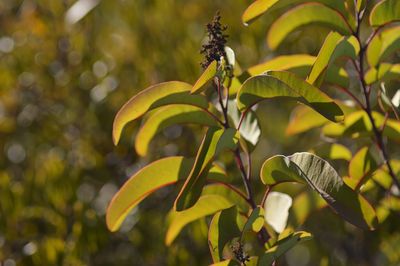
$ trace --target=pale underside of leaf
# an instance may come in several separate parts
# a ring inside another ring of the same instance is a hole
[[[278,233],[282,233],[286,227],[289,214],[289,210],[292,205],[292,198],[288,195],[284,193],[274,191],[269,193],[264,205],[265,211],[266,209],[265,218],[266,222]]]

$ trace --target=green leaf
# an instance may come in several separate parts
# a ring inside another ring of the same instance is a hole
[[[333,210],[334,210],[343,218],[354,225],[364,229],[368,229],[373,230],[376,225],[376,218],[374,210],[370,204],[365,200],[363,196],[354,191],[344,183],[342,179],[332,167],[327,162],[315,155],[308,153],[296,153],[287,157],[281,155],[275,156],[267,160],[263,165],[261,171],[261,178],[264,184],[271,185],[283,182],[297,182],[307,184],[324,198]]]
[[[211,215],[221,210],[229,208],[235,204],[225,198],[221,196],[217,195],[205,195],[200,197],[196,203],[189,209],[182,211],[178,212],[173,210],[169,213],[168,222],[169,226],[166,235],[165,242],[168,246],[171,244],[183,228],[188,224],[198,219],[206,216]]]
[[[320,197],[319,194],[313,191],[305,191],[296,196],[291,209],[289,216],[289,224],[295,228],[301,226],[313,211],[321,209],[327,206],[327,202]]]
[[[373,173],[378,167],[378,165],[375,159],[372,155],[370,150],[368,147],[364,147],[358,151],[351,160],[349,164],[349,175],[353,182],[354,186],[350,186],[351,188],[356,190],[360,188],[362,184],[363,184],[370,179]]]
[[[327,95],[315,87],[299,78],[290,72],[278,71],[271,71],[266,74],[255,76],[248,79],[242,86],[237,95],[237,100],[238,108],[242,111],[249,108],[260,101],[266,99],[285,97],[293,98],[307,105],[331,121],[341,121],[343,118],[343,113],[339,106]]]
[[[242,266],[242,264],[237,261],[233,259],[229,259],[231,260],[227,260],[220,262],[215,263],[209,266]],[[246,262],[246,266],[256,266],[258,261],[258,257],[253,256],[248,259],[250,260]]]
[[[213,61],[213,62],[209,64],[200,77],[196,82],[192,88],[191,91],[192,94],[201,92],[201,90],[206,83],[214,77],[217,73],[217,61]]]
[[[213,184],[210,184],[204,187],[202,193],[202,195],[207,195],[211,194],[218,195],[222,196],[232,202],[234,202],[238,210],[243,213],[247,213],[249,209],[250,206],[246,199],[244,198],[235,191],[229,188],[229,187],[222,183],[217,183]],[[210,173],[207,178],[208,179],[212,173]],[[209,171],[213,170],[213,168]]]
[[[345,37],[336,32],[330,32],[326,38],[324,43],[320,50],[316,60],[308,77],[307,82],[319,86],[322,82],[326,71],[330,66],[334,62],[341,57],[346,57],[355,59],[359,52],[360,48],[359,44],[357,40],[354,36]]]
[[[207,109],[208,105],[206,98],[200,95],[190,95],[189,92],[191,88],[191,85],[183,82],[175,81],[167,82],[154,85],[142,91],[130,99],[118,112],[114,120],[113,127],[113,140],[115,145],[118,144],[123,128],[127,123],[140,117],[146,113],[146,112],[161,106],[171,104],[187,104],[196,106]]]
[[[292,112],[290,118],[289,123],[286,129],[286,135],[290,136],[309,131],[309,130],[314,128],[319,127],[329,122],[329,120],[319,114],[306,106],[302,105],[298,105]]]
[[[310,70],[308,69],[314,64],[316,57],[311,55],[303,54],[297,54],[293,55],[284,55],[275,57],[267,61],[251,67],[246,71],[252,76],[258,75],[270,70],[279,71],[286,70],[299,74],[296,72],[306,72],[302,69]]]
[[[310,233],[302,231],[300,231],[292,234],[276,242],[276,244],[265,252],[259,259],[258,265],[261,266],[272,265],[273,262],[277,260],[280,256],[284,254],[296,245],[305,241],[312,239],[312,235]]]
[[[400,1],[396,0],[383,0],[375,5],[373,9],[371,11],[369,21],[370,19],[370,25],[373,26],[379,26],[384,25],[391,22],[398,21],[400,20]]]
[[[350,161],[352,157],[352,153],[351,152],[348,148],[343,145],[336,143],[326,143],[322,145],[320,145],[312,149],[312,152],[320,157],[325,158],[332,160],[338,160],[342,159],[343,160]]]
[[[377,66],[377,68],[370,68],[365,74],[365,80],[368,85],[372,84],[376,82],[381,82],[391,80],[399,80],[400,76],[400,64],[394,64],[394,65],[387,63],[382,63]]]
[[[116,231],[130,211],[150,194],[156,190],[168,185],[172,184],[178,181],[178,179],[185,178],[190,172],[193,160],[180,157],[169,157],[154,162],[140,170],[128,179],[128,180],[114,196],[108,207],[106,217],[107,227],[112,231]]]
[[[276,20],[275,20],[270,29],[267,36],[267,42],[270,48],[274,50],[278,47],[288,34],[300,27],[310,24],[317,24],[325,26],[344,35],[351,35],[352,30],[339,12],[324,5],[317,3],[307,3],[298,6],[290,10]]]
[[[295,6],[293,5],[307,2],[307,0],[256,0],[246,9],[242,16],[242,20],[244,24],[250,23],[260,16],[266,12],[271,11],[289,6]],[[313,2],[318,2],[326,5],[332,8],[342,12],[342,14],[347,14],[346,7],[345,9],[344,1],[330,0],[317,0]]]
[[[258,143],[259,138],[261,134],[261,130],[259,126],[258,120],[255,113],[249,110],[246,114],[243,120],[239,129],[240,134],[245,140],[249,142],[254,146]],[[232,120],[235,127],[237,128],[239,124],[242,113],[237,108],[236,100],[229,100],[228,103],[228,115]]]
[[[239,137],[235,129],[230,128],[225,130],[214,127],[210,127],[207,132],[198,151],[194,165],[192,169],[175,202],[175,209],[178,211],[182,211],[193,206],[199,198],[206,181],[208,171],[215,156],[224,150],[228,149],[235,150]]]
[[[260,206],[258,206],[254,209],[253,209],[244,226],[242,231],[244,232],[251,231],[256,233],[260,231],[263,227],[265,222],[264,212],[265,213],[263,208]]]
[[[359,13],[366,8],[366,0],[356,0],[356,9],[358,13],[359,11]]]
[[[241,232],[238,225],[236,220],[238,216],[237,210],[235,206],[221,211],[215,214],[211,221],[209,228],[208,239],[209,246],[211,255],[212,255],[213,262],[220,262],[223,258],[223,250],[226,244],[234,238],[240,236]]]
[[[292,198],[288,195],[284,193],[274,191],[269,193],[265,202],[265,206],[264,207],[267,211],[265,215],[265,219],[268,224],[278,233],[282,233],[286,227],[289,214],[289,210],[292,205]]]
[[[345,116],[344,123],[340,124],[329,123],[323,127],[323,135],[334,138],[341,137],[349,137],[354,138],[371,136],[373,133],[372,125],[365,111],[357,111]],[[391,119],[387,119],[386,123],[386,127],[384,128],[383,135],[391,139],[396,141],[400,141],[400,124],[397,120]],[[372,112],[372,115],[377,128],[381,127],[385,120],[384,116],[377,112]]]
[[[378,34],[373,37],[367,48],[366,54],[368,63],[371,67],[375,67],[381,61],[386,58],[396,50],[400,49],[400,25],[395,27],[389,28],[382,31]]]
[[[137,134],[135,140],[135,146],[137,153],[141,156],[146,156],[148,151],[149,144],[152,139],[157,133],[170,126],[176,124],[197,124],[207,126],[218,126],[217,121],[207,112],[203,109],[195,106],[187,105],[169,105],[159,109],[148,118],[143,124]]]

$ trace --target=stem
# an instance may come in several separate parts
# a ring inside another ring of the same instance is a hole
[[[239,146],[233,151],[236,163],[236,164],[241,174],[242,179],[247,195],[247,200],[251,206],[252,209],[255,209],[257,206],[255,202],[254,197],[249,178],[247,174],[244,166],[243,161],[240,155],[240,148]],[[227,106],[224,106],[221,91],[221,86],[220,81],[217,76],[214,81],[215,81],[216,87],[218,94],[218,100],[224,116],[225,121],[224,126],[226,128],[230,128],[227,111]],[[270,237],[268,233],[264,227],[258,234],[258,236],[262,244],[266,243]],[[251,167],[250,163],[247,167]]]
[[[251,203],[245,194],[240,190],[236,187],[231,184],[222,181],[210,179],[209,182],[217,184],[220,184],[227,187],[236,193],[245,200],[251,207],[252,205]]]
[[[372,34],[372,37],[368,38],[366,45],[362,47],[362,43],[359,35],[360,27],[363,15],[357,14],[357,29],[355,35],[354,35],[357,39],[359,43],[361,48],[360,48],[357,71],[359,76],[361,85],[365,100],[365,111],[371,123],[376,143],[379,149],[384,162],[387,166],[390,175],[392,179],[395,186],[400,190],[400,182],[397,178],[394,172],[390,162],[390,158],[385,145],[383,138],[382,132],[377,128],[376,124],[372,115],[372,110],[370,100],[370,95],[371,89],[370,85],[367,85],[364,76],[365,73],[364,68],[364,58],[367,47],[370,41],[377,31]]]

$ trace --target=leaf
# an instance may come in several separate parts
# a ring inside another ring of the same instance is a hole
[[[184,82],[174,81],[156,84],[142,91],[130,99],[118,112],[114,120],[113,127],[113,140],[115,145],[118,144],[123,128],[127,123],[140,117],[148,111],[164,105],[173,104],[187,104],[197,106],[201,108],[207,109],[208,105],[206,98],[200,95],[190,95],[189,92],[192,86]]]
[[[289,123],[286,129],[286,135],[290,136],[309,131],[310,129],[314,128],[319,127],[329,122],[329,120],[319,114],[306,106],[302,105],[298,105],[292,112],[290,118]]]
[[[239,132],[242,137],[249,142],[254,146],[258,143],[259,138],[261,134],[261,130],[259,126],[258,120],[254,112],[248,111],[245,116],[243,120],[239,129]],[[240,122],[241,114],[237,107],[236,100],[237,99],[228,101],[228,115],[232,120],[235,127],[237,128]]]
[[[350,161],[352,157],[352,153],[351,152],[348,148],[343,145],[336,143],[325,143],[327,144],[320,145],[316,147],[312,150],[314,154],[318,155],[319,157],[326,158],[332,160],[337,160],[341,159],[343,160]]]
[[[344,123],[340,124],[329,123],[323,127],[323,135],[334,138],[337,137],[347,137],[356,138],[360,137],[371,136],[373,133],[372,125],[365,111],[357,111],[346,116]],[[386,126],[383,131],[383,135],[391,139],[396,141],[400,141],[400,124],[397,120],[391,119],[387,119]],[[372,115],[377,128],[380,128],[385,120],[384,116],[377,112],[372,112]]]
[[[252,76],[262,74],[267,71],[273,70],[276,71],[288,70],[296,73],[296,69],[308,69],[314,64],[316,57],[311,55],[303,54],[297,54],[293,55],[284,55],[275,57],[267,61],[251,67],[246,71]]]
[[[207,195],[211,194],[223,196],[223,197],[232,202],[234,202],[238,210],[243,213],[247,213],[250,207],[248,202],[241,196],[235,191],[231,189],[224,184],[220,183],[215,183],[217,184],[210,184],[204,187],[202,193],[202,195]],[[211,173],[207,176],[209,176],[213,173]]]
[[[327,162],[315,155],[302,152],[304,153],[296,153],[290,156],[286,157],[282,155],[275,156],[264,162],[261,171],[261,178],[264,184],[271,185],[283,182],[295,182],[307,184],[324,198],[333,210],[338,213],[341,217],[354,225],[364,229],[374,230],[376,223],[376,218],[374,210],[370,204],[365,200],[363,196],[354,191],[344,183],[342,179],[332,167]]]
[[[143,124],[137,134],[135,140],[135,146],[137,153],[141,156],[146,156],[148,151],[149,144],[152,139],[157,133],[170,126],[176,124],[197,124],[207,126],[218,126],[217,121],[208,113],[201,108],[195,106],[187,105],[179,105],[169,105],[161,108],[151,115]]]
[[[356,190],[360,188],[362,184],[369,180],[371,178],[372,174],[378,167],[378,165],[375,159],[372,155],[370,150],[368,147],[364,147],[358,151],[351,160],[349,164],[349,174],[350,178],[354,181],[354,186],[351,188]]]
[[[284,254],[292,248],[297,244],[298,244],[311,239],[312,235],[310,233],[302,231],[301,231],[291,234],[284,238],[279,240],[276,244],[265,252],[259,259],[258,265],[260,266],[271,265],[275,261],[282,255]]]
[[[292,205],[292,198],[288,195],[284,193],[278,192],[273,191],[268,194],[264,207],[266,211],[265,217],[265,221],[278,233],[282,233],[286,227],[289,214],[289,210]]]
[[[359,52],[360,48],[359,44],[357,40],[354,36],[345,37],[336,32],[330,32],[326,38],[324,43],[320,50],[310,73],[306,81],[319,87],[322,82],[325,73],[331,64],[341,57],[347,57],[355,59]]]
[[[178,157],[168,157],[154,162],[143,168],[133,175],[128,180],[114,196],[108,207],[106,217],[107,227],[112,231],[116,231],[130,211],[150,194],[156,190],[168,185],[175,183],[178,179],[185,178],[189,173],[194,160]]]
[[[214,127],[208,129],[197,154],[195,162],[193,167],[175,202],[175,207],[176,211],[182,211],[193,206],[198,199],[205,184],[208,171],[215,156],[224,150],[229,149],[235,149],[239,138],[236,130],[230,128],[225,130]]]
[[[237,210],[234,205],[233,207],[223,210],[215,214],[211,221],[209,228],[208,238],[208,242],[213,261],[214,262],[220,262],[223,258],[223,250],[226,244],[235,237],[240,237],[241,231],[236,221],[238,215]]]
[[[263,227],[265,222],[264,214],[265,212],[263,208],[260,206],[258,206],[254,209],[253,209],[244,226],[242,231],[244,232],[251,231],[256,233],[260,231]]]
[[[168,224],[169,224],[165,240],[166,245],[170,245],[174,240],[183,228],[185,226],[191,222],[203,217],[213,214],[221,210],[229,208],[235,204],[225,198],[221,196],[217,195],[205,195],[200,197],[196,203],[189,209],[179,212],[172,210],[169,215],[168,220]]]
[[[301,226],[307,218],[313,211],[321,209],[327,206],[327,202],[321,198],[319,194],[312,191],[304,191],[295,197],[291,210],[290,208],[289,223],[295,228]]]
[[[294,8],[288,11],[282,16],[275,20],[270,29],[267,36],[267,43],[272,50],[276,49],[286,37],[290,33],[300,27],[310,24],[318,24],[323,25],[344,35],[351,35],[352,30],[339,12],[324,5],[317,3],[305,3]]]
[[[371,27],[372,26],[379,26],[384,25],[391,22],[398,21],[400,20],[400,2],[397,0],[383,0],[376,4],[371,11],[369,19]]]
[[[377,68],[370,68],[365,74],[365,80],[368,85],[372,84],[376,82],[381,82],[391,80],[399,80],[400,78],[400,64],[394,64],[394,65],[387,63],[382,63],[377,66]]]
[[[205,84],[214,77],[217,73],[217,61],[214,61],[209,64],[200,77],[196,82],[192,88],[191,90],[191,94],[195,93],[199,93]]]
[[[331,121],[339,121],[343,119],[343,113],[339,106],[328,96],[317,88],[295,76],[295,75],[289,72],[279,71],[271,71],[266,74],[255,76],[248,79],[242,86],[237,95],[237,102],[238,108],[242,111],[249,108],[260,101],[266,99],[282,97],[288,97],[299,101],[307,105]]]
[[[307,0],[256,0],[246,9],[242,16],[242,23],[246,24],[250,23],[263,14],[269,11],[271,11],[289,6],[292,6],[296,4],[303,3],[307,2]],[[313,2],[318,2],[326,5],[337,10],[342,12],[344,14],[348,13],[347,12],[345,7],[344,2],[335,0],[317,0]]]
[[[231,260],[226,260],[221,262],[215,263],[209,266],[243,266],[239,262],[233,259],[229,259]],[[248,266],[256,266],[258,261],[258,257],[253,256],[249,258],[249,262],[248,260],[245,265]]]
[[[356,9],[358,13],[359,13],[366,8],[366,0],[356,0]]]
[[[235,58],[235,54],[232,48],[231,48],[227,46],[225,46],[224,51],[225,51],[227,63],[233,67],[234,67],[236,62]]]
[[[382,30],[381,32],[373,37],[367,48],[366,52],[367,60],[370,66],[373,67],[377,66],[379,62],[386,58],[396,50],[400,49],[400,26],[394,27]]]

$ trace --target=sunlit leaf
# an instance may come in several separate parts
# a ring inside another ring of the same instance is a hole
[[[328,69],[331,64],[341,57],[346,57],[355,59],[358,54],[360,49],[359,44],[357,40],[354,36],[345,37],[336,32],[331,32],[326,38],[324,43],[320,50],[316,60],[308,77],[307,80],[309,83],[314,84],[318,87],[322,82],[326,69]]]
[[[261,178],[264,184],[271,185],[283,182],[297,182],[307,184],[324,198],[333,210],[339,214],[343,218],[354,225],[366,229],[374,230],[376,223],[376,218],[374,210],[370,204],[366,201],[362,195],[358,194],[345,184],[342,179],[330,164],[315,155],[308,153],[296,153],[287,157],[281,155],[275,156],[267,160],[263,165],[261,171]]]
[[[372,10],[371,11],[369,19],[371,27],[372,26],[378,26],[386,24],[393,21],[399,21],[400,19],[400,1],[396,0],[383,0],[376,4]]]
[[[198,151],[194,165],[192,169],[175,202],[175,208],[177,211],[181,211],[191,207],[194,205],[200,196],[201,192],[206,181],[208,171],[215,156],[224,150],[229,149],[233,150],[236,146],[239,138],[236,130],[230,128],[225,130],[213,127],[210,127],[207,132]]]
[[[349,175],[351,179],[353,179],[355,186],[353,187],[351,186],[352,189],[360,188],[362,184],[369,180],[370,177],[371,179],[372,173],[379,167],[375,159],[372,155],[370,150],[368,147],[364,147],[358,151],[351,160],[349,164]]]
[[[368,1],[365,0],[356,0],[356,9],[358,13],[359,11],[359,13],[363,10],[364,10],[366,6],[366,2]]]
[[[400,64],[392,64],[394,65],[387,63],[382,63],[378,65],[377,64],[377,68],[370,68],[365,74],[365,80],[368,85],[372,84],[376,82],[381,82],[391,80],[399,80],[400,78]]]
[[[282,233],[286,227],[289,214],[289,210],[292,205],[292,198],[288,195],[284,193],[274,191],[269,193],[264,205],[265,211],[266,209],[265,218],[266,222],[278,233]]]
[[[379,34],[375,35],[369,44],[367,48],[366,54],[368,63],[371,67],[375,67],[381,61],[386,58],[396,50],[400,49],[400,26],[394,27],[382,30]]]
[[[347,137],[356,138],[360,137],[371,136],[373,133],[372,125],[365,111],[356,111],[351,114],[346,116],[344,123],[338,124],[330,123],[324,126],[322,131],[325,136],[332,137]],[[391,139],[396,141],[400,141],[400,125],[399,121],[392,119],[387,119],[385,129],[384,127],[383,135]],[[385,120],[384,116],[377,112],[372,112],[372,115],[377,128],[381,127]]]
[[[348,161],[352,158],[352,154],[350,150],[345,146],[337,143],[325,143],[327,144],[320,145],[312,149],[312,152],[320,157],[332,160],[340,160],[340,159]]]
[[[246,24],[250,23],[261,15],[266,12],[271,11],[289,6],[293,6],[293,5],[307,2],[307,0],[256,0],[246,9],[242,16],[242,21]],[[337,10],[342,12],[342,14],[346,14],[347,12],[343,1],[329,0],[317,0],[313,2],[318,2]]]
[[[233,259],[229,259],[231,260],[227,260],[220,262],[209,265],[211,266],[240,266],[244,265],[242,264],[237,261]],[[252,256],[252,258],[251,256],[247,262],[246,260],[246,266],[256,266],[258,261],[258,257]]]
[[[223,258],[223,250],[226,244],[231,240],[236,237],[240,237],[241,231],[236,220],[238,215],[237,210],[235,206],[221,211],[215,214],[211,221],[209,228],[208,239],[209,246],[211,255],[212,255],[213,262],[220,262]]]
[[[140,117],[148,111],[161,106],[171,104],[187,104],[196,106],[207,109],[208,105],[207,100],[202,95],[190,95],[189,92],[191,88],[191,85],[183,82],[175,81],[167,82],[154,85],[142,91],[130,99],[118,112],[114,120],[113,129],[113,138],[114,144],[118,144],[123,128],[127,123]]]
[[[192,88],[191,91],[191,93],[199,93],[205,84],[214,77],[217,73],[217,61],[213,61],[213,62],[209,64],[200,77],[196,82]]]
[[[258,265],[261,266],[270,265],[282,255],[284,254],[296,245],[305,241],[312,239],[312,235],[310,233],[302,231],[301,231],[291,234],[284,238],[279,240],[276,244],[265,252],[259,259]]]
[[[323,116],[304,105],[298,105],[292,112],[290,118],[289,123],[286,129],[286,134],[290,136],[290,135],[294,135],[305,132],[313,128],[319,127],[325,124],[329,121]]]
[[[296,196],[293,202],[292,208],[290,210],[289,219],[289,223],[295,228],[303,224],[312,212],[323,208],[328,206],[326,201],[317,193],[313,191],[308,191],[303,192]]]
[[[265,221],[265,216],[264,218],[265,213],[264,209],[260,206],[258,206],[254,209],[253,209],[245,224],[243,228],[243,232],[251,231],[254,232],[258,232],[263,228]]]
[[[217,121],[208,113],[201,108],[195,106],[187,105],[169,105],[159,109],[148,118],[143,124],[137,134],[135,140],[135,146],[137,153],[141,156],[147,155],[149,144],[152,139],[157,133],[170,126],[176,124],[197,124],[207,126],[218,126]]]
[[[186,210],[178,212],[173,210],[169,213],[168,222],[169,226],[166,235],[165,242],[168,246],[171,244],[183,228],[183,227],[191,222],[203,217],[213,214],[221,210],[229,208],[235,204],[225,198],[221,196],[217,195],[205,195],[200,197],[192,207]]]
[[[311,55],[303,54],[297,54],[293,55],[284,55],[275,57],[267,61],[251,67],[246,71],[252,76],[262,74],[267,71],[273,70],[274,71],[289,70],[294,73],[298,72],[297,69],[303,69],[307,70],[314,64],[316,57]],[[304,70],[300,70],[301,72],[305,72]]]
[[[266,74],[255,76],[248,79],[242,86],[237,95],[237,100],[238,108],[242,111],[249,108],[260,101],[266,99],[286,97],[292,98],[307,105],[331,121],[339,121],[343,119],[343,113],[339,106],[328,96],[317,88],[308,83],[289,72],[279,71],[271,71]]]
[[[294,8],[285,13],[285,14],[276,20],[275,20],[270,29],[267,36],[267,41],[270,48],[274,50],[278,47],[288,34],[302,26],[310,24],[318,24],[323,25],[344,35],[350,35],[352,32],[350,26],[346,22],[342,15],[337,11],[319,3],[305,3]]]
[[[202,193],[202,195],[207,195],[211,194],[218,195],[222,196],[232,202],[235,202],[237,208],[240,212],[247,213],[249,209],[250,206],[246,199],[244,198],[235,191],[231,189],[227,186],[221,183],[218,183],[214,184],[210,184],[204,187]],[[213,175],[212,170],[214,170],[214,168],[212,168],[207,178],[207,179],[211,176]]]
[[[107,227],[112,231],[117,231],[122,222],[132,209],[150,194],[156,190],[168,185],[175,183],[179,179],[185,178],[190,172],[193,162],[193,160],[180,157],[169,157],[154,162],[140,170],[128,179],[128,180],[114,196],[108,207],[106,217]]]

